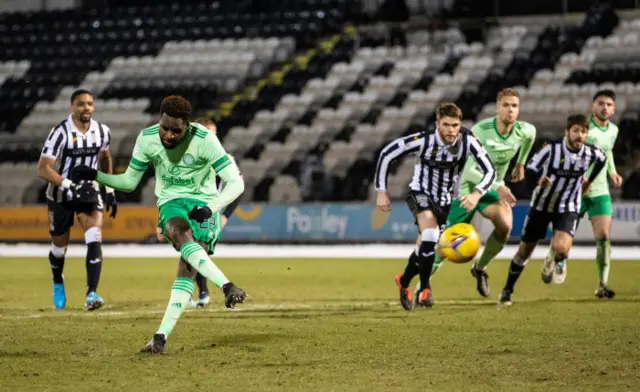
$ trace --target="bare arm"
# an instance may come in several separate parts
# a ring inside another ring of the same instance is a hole
[[[112,158],[110,154],[110,149],[105,149],[107,150],[100,151],[98,159],[99,164],[98,165],[100,171],[109,174],[113,174],[113,167]],[[113,192],[113,188],[105,186],[106,192]]]
[[[68,181],[70,186],[71,181],[62,177],[55,169],[56,162],[53,158],[41,156],[38,162],[37,167],[37,171],[38,177],[52,184],[59,186],[68,187],[63,185],[63,181]]]

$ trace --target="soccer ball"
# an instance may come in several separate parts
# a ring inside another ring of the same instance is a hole
[[[446,259],[455,263],[466,263],[473,259],[477,253],[480,247],[480,237],[473,225],[465,223],[459,223],[447,228],[440,236],[436,250],[438,254],[441,258]]]

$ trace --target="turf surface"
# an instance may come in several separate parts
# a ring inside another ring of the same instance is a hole
[[[406,312],[399,306],[393,276],[404,268],[404,260],[218,260],[219,267],[251,296],[238,312],[224,310],[222,294],[215,289],[209,309],[185,311],[168,342],[169,356],[151,356],[138,353],[160,324],[176,271],[176,260],[105,259],[99,292],[106,300],[105,308],[89,313],[82,309],[85,282],[84,260],[70,259],[65,263],[68,308],[59,312],[52,308],[50,271],[46,259],[0,259],[0,391],[188,391],[197,389],[223,391],[430,391],[565,391],[638,390],[640,379],[640,261],[613,261],[610,285],[618,292],[615,300],[595,300],[596,268],[592,261],[570,260],[567,281],[562,285],[544,285],[540,278],[541,261],[530,261],[519,282],[510,308],[496,306],[496,299],[506,278],[508,262],[498,260],[489,266],[491,297],[483,300],[476,293],[468,265],[445,264],[433,282],[435,308]]]

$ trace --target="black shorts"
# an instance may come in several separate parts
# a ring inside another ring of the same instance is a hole
[[[51,236],[59,236],[68,232],[74,224],[74,215],[81,213],[74,208],[73,203],[67,202],[56,202],[49,200],[47,200],[49,223],[49,232]],[[99,194],[99,202],[93,206],[93,211],[103,211],[104,207],[102,196]]]
[[[407,204],[414,217],[414,222],[417,226],[417,215],[421,212],[429,210],[433,213],[437,221],[437,223],[441,232],[446,228],[446,222],[450,207],[451,205],[441,206],[434,202],[432,198],[428,195],[420,192],[410,191],[406,199]]]
[[[551,222],[554,231],[560,231],[568,233],[573,237],[575,234],[576,227],[579,219],[579,214],[576,212],[552,213],[540,211],[530,208],[530,209],[524,224],[523,233],[521,240],[523,242],[536,242],[545,238],[548,226]]]

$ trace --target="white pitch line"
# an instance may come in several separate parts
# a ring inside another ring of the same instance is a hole
[[[390,258],[395,259],[400,258],[404,260],[414,247],[414,244],[357,244],[335,245],[265,245],[249,244],[245,245],[220,243],[216,248],[215,258],[279,259],[284,258],[314,259],[351,258],[378,259]],[[128,244],[106,244],[102,246],[103,257],[108,258],[169,258],[178,257],[179,253],[170,246],[165,244],[150,245]],[[0,243],[0,257],[41,257],[46,258],[51,246],[47,244],[12,244]],[[612,246],[611,251],[611,260],[640,260],[640,247],[634,246]],[[576,259],[595,259],[595,246],[574,246],[570,252],[570,257]],[[86,246],[78,244],[68,246],[67,257],[86,257]],[[515,253],[518,245],[508,245],[497,255],[495,259],[510,259]],[[541,259],[545,257],[549,247],[542,244],[535,249],[532,258]]]
[[[186,309],[187,313],[215,313],[234,312],[247,313],[263,311],[272,311],[270,312],[303,310],[314,311],[334,311],[338,310],[349,311],[384,309],[402,309],[397,301],[360,301],[349,303],[332,303],[320,304],[298,303],[270,304],[239,305],[240,307],[232,310],[224,308]],[[0,319],[5,320],[31,319],[38,318],[75,317],[129,317],[145,315],[162,314],[166,311],[162,308],[148,310],[112,310],[104,309],[91,312],[81,310],[77,307],[76,311],[56,311],[52,309],[48,312],[8,315],[0,315]],[[468,300],[438,300],[435,305],[452,306],[494,305],[498,306],[497,301],[489,299],[472,299]],[[592,299],[590,296],[566,298],[522,299],[517,303],[530,303],[542,301],[558,302],[571,301],[583,301]]]

